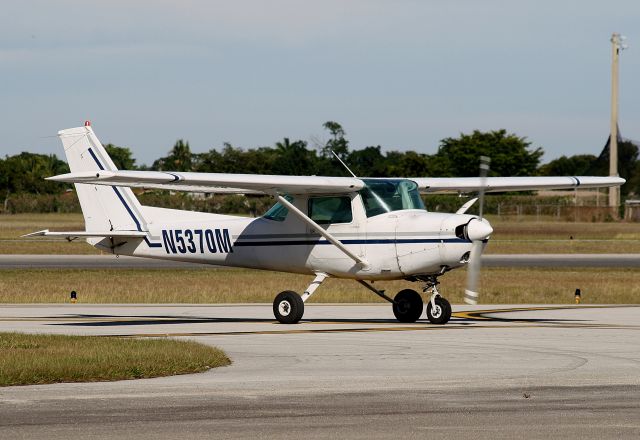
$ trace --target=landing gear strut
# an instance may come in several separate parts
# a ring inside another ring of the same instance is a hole
[[[417,321],[421,316],[423,309],[423,301],[419,293],[410,289],[406,289],[399,292],[393,299],[386,295],[383,290],[379,290],[363,280],[356,280],[361,284],[379,296],[391,303],[394,315],[398,321],[405,323],[412,323]]]
[[[302,318],[304,314],[304,304],[320,285],[328,276],[326,273],[317,273],[316,277],[313,281],[307,288],[302,296],[293,291],[284,291],[277,295],[273,303],[273,310],[275,318],[282,324],[294,324],[299,322]]]
[[[427,305],[426,310],[427,317],[432,324],[438,324],[440,325],[445,324],[451,319],[452,309],[449,301],[441,296],[437,288],[438,282],[436,277],[430,277],[425,280],[425,286],[423,289],[424,293],[431,292],[430,300]]]

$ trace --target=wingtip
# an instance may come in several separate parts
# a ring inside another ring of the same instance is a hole
[[[87,181],[91,182],[96,181],[103,179],[107,179],[112,177],[116,174],[114,172],[106,170],[101,170],[97,171],[85,171],[81,172],[69,173],[53,176],[45,178],[47,180],[52,181],[74,183],[83,183],[83,181]]]
[[[49,231],[50,230],[46,229],[44,230],[38,231],[22,235],[21,238],[29,237],[42,236],[46,235]]]

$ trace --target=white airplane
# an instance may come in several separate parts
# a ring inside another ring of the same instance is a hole
[[[420,293],[407,288],[391,298],[371,285],[370,281],[403,279],[424,284],[422,291],[430,294],[425,313],[432,324],[444,324],[451,318],[451,305],[438,291],[438,277],[453,269],[471,264],[465,300],[474,305],[478,299],[476,286],[481,252],[493,231],[488,221],[480,216],[464,214],[477,199],[468,201],[455,213],[427,212],[419,193],[450,192],[466,193],[478,192],[481,199],[485,191],[511,191],[545,189],[594,188],[622,185],[626,180],[616,177],[486,177],[487,164],[483,164],[484,174],[476,178],[375,178],[265,175],[118,170],[87,122],[85,126],[59,131],[71,173],[47,178],[54,181],[74,183],[85,220],[85,231],[63,232],[38,231],[27,236],[55,236],[69,239],[84,238],[95,247],[113,254],[307,274],[316,276],[302,295],[289,291],[279,292],[273,303],[274,315],[279,322],[287,324],[298,323],[303,316],[305,303],[327,277],[353,279],[392,304],[394,314],[400,322],[415,322],[423,314],[423,301]],[[251,218],[144,206],[139,203],[130,187],[211,193],[267,194],[277,201],[261,218]]]

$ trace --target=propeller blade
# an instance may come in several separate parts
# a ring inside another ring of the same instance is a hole
[[[490,158],[486,156],[480,156],[480,189],[478,198],[479,200],[479,217],[481,221],[483,217],[484,203],[484,199],[486,184],[486,178],[489,170],[490,162]]]
[[[464,301],[468,304],[473,305],[477,304],[479,295],[477,287],[480,273],[480,258],[482,250],[482,240],[477,240],[473,242],[467,269],[467,285],[464,296]]]
[[[480,275],[481,265],[481,258],[483,242],[493,231],[488,222],[483,221],[484,199],[486,184],[486,179],[489,169],[490,159],[485,156],[481,156],[480,161],[480,190],[478,195],[479,205],[479,219],[471,221],[468,226],[469,235],[473,242],[467,270],[467,286],[465,290],[464,300],[467,304],[474,305],[478,303],[479,292],[478,291],[478,283]]]

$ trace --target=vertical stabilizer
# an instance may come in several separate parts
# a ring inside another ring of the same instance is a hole
[[[146,222],[143,217],[140,204],[130,188],[84,184],[74,184],[85,220],[86,231],[107,231],[111,230],[138,231],[147,231]],[[69,167],[71,172],[110,170],[115,171],[117,168],[92,130],[91,126],[87,122],[86,126],[62,130],[57,133],[62,142]]]

